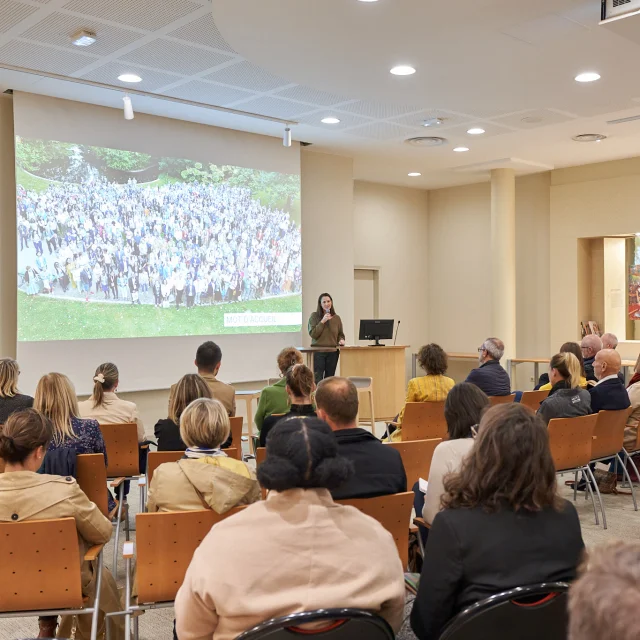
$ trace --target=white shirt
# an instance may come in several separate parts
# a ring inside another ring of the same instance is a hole
[[[613,379],[618,379],[618,375],[616,374],[612,374],[610,375],[605,377],[601,379],[597,382],[595,386],[596,386],[608,380]]]

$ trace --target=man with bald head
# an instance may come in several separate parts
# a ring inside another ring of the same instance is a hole
[[[601,349],[596,353],[593,364],[594,374],[598,381],[596,385],[590,388],[592,413],[596,413],[602,410],[622,410],[630,407],[630,401],[626,390],[618,375],[621,368],[621,357],[614,349]]]
[[[602,341],[600,337],[594,334],[590,334],[583,337],[580,345],[584,362],[585,378],[589,381],[597,382],[593,366],[596,354],[603,348]]]

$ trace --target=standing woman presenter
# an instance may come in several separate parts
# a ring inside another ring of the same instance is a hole
[[[311,314],[308,323],[308,332],[312,339],[311,347],[332,347],[345,346],[345,336],[340,316],[335,313],[332,297],[327,293],[322,293],[318,299],[317,310]],[[332,352],[314,352],[314,372],[316,384],[326,377],[334,377],[339,357],[339,350]]]

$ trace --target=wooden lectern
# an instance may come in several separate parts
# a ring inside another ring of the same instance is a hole
[[[340,347],[340,375],[344,377],[360,376],[373,378],[375,420],[392,420],[402,409],[406,395],[405,352],[406,346],[398,345],[396,346],[350,346]],[[363,402],[360,407],[360,420],[371,419],[368,404]]]

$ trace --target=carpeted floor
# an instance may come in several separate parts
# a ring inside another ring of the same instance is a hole
[[[587,548],[616,539],[635,540],[640,541],[640,511],[634,511],[631,495],[608,495],[603,497],[606,511],[608,528],[604,530],[600,519],[600,525],[596,525],[591,500],[585,500],[584,495],[579,493],[576,505],[581,521],[584,540]],[[147,612],[140,618],[140,639],[145,640],[172,640],[173,609],[160,609]],[[0,640],[11,640],[34,637],[37,633],[37,619],[8,619],[0,620]],[[402,630],[396,637],[400,640],[414,640],[416,636],[411,632],[408,622],[413,596],[407,600],[406,615],[407,619]],[[559,476],[558,481],[562,495],[569,500],[573,500],[573,493],[565,486],[564,481],[573,479],[568,475],[563,477]],[[133,488],[130,496],[131,508],[134,515],[138,508],[138,497]],[[112,542],[106,548],[105,558],[107,566],[111,567],[112,549]],[[119,585],[124,586],[123,573],[123,564],[119,562]],[[135,540],[135,532],[132,532],[132,540]],[[640,500],[640,489],[637,498]]]

